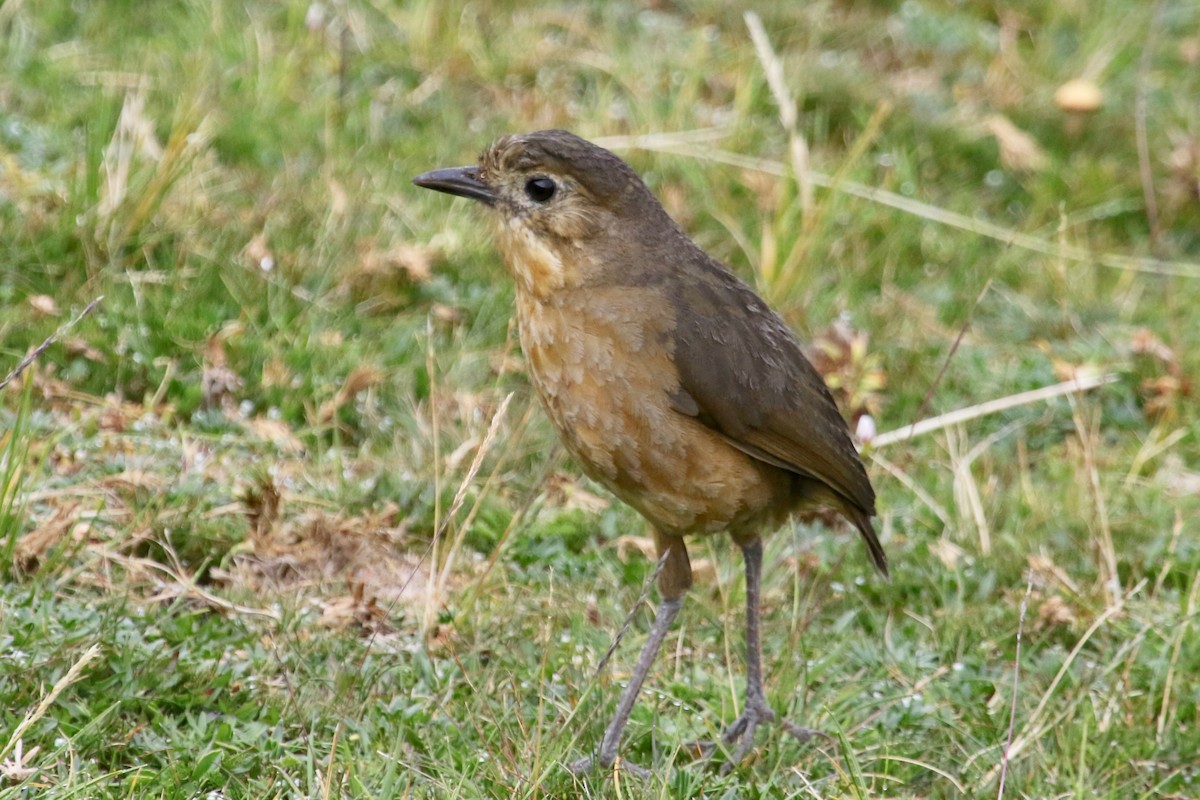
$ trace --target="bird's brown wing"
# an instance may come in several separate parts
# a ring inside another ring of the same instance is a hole
[[[681,387],[671,398],[673,407],[721,433],[731,444],[755,458],[824,484],[840,501],[841,509],[862,533],[878,567],[886,573],[886,560],[869,519],[874,513],[874,493],[846,425],[822,377],[806,359],[788,326],[745,284],[707,256],[693,260],[678,275],[671,288],[676,314],[674,358]]]

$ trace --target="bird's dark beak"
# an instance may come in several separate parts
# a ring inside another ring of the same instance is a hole
[[[434,170],[420,175],[413,179],[414,184],[421,187],[480,201],[490,206],[494,204],[496,196],[490,187],[479,179],[478,167],[469,166]]]

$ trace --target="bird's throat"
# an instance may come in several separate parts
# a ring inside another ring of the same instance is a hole
[[[496,227],[497,244],[509,272],[520,291],[533,298],[541,300],[569,286],[577,273],[544,237],[539,236],[518,218],[500,218]]]

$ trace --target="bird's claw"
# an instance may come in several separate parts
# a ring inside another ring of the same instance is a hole
[[[720,771],[722,775],[727,774],[740,764],[753,748],[756,730],[761,725],[776,722],[777,718],[775,712],[764,704],[749,705],[745,712],[724,730],[717,741],[690,742],[685,748],[698,760],[710,760],[724,747],[735,746],[729,760],[722,765]],[[785,719],[779,722],[784,731],[801,742],[807,742],[816,737],[831,738],[820,730],[805,728]]]
[[[736,766],[741,763],[753,747],[755,734],[760,724],[775,722],[776,713],[764,703],[749,703],[742,715],[729,726],[722,735],[722,741],[727,745],[738,743],[729,761],[721,766],[721,774],[727,774]]]
[[[592,772],[598,763],[603,768],[607,770],[620,770],[638,778],[645,778],[651,774],[649,770],[623,758],[618,757],[609,764],[603,764],[602,760],[589,756],[575,761],[568,765],[568,769],[573,775],[581,777]]]
[[[781,727],[789,734],[802,743],[806,743],[817,737],[822,738],[829,742],[834,741],[833,737],[823,731],[817,729],[802,727],[788,720],[782,720]]]

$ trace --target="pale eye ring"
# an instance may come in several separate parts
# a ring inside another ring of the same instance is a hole
[[[525,191],[528,197],[534,201],[540,203],[545,203],[552,199],[556,192],[557,186],[554,180],[548,177],[542,176],[538,176],[528,180],[525,185]]]

